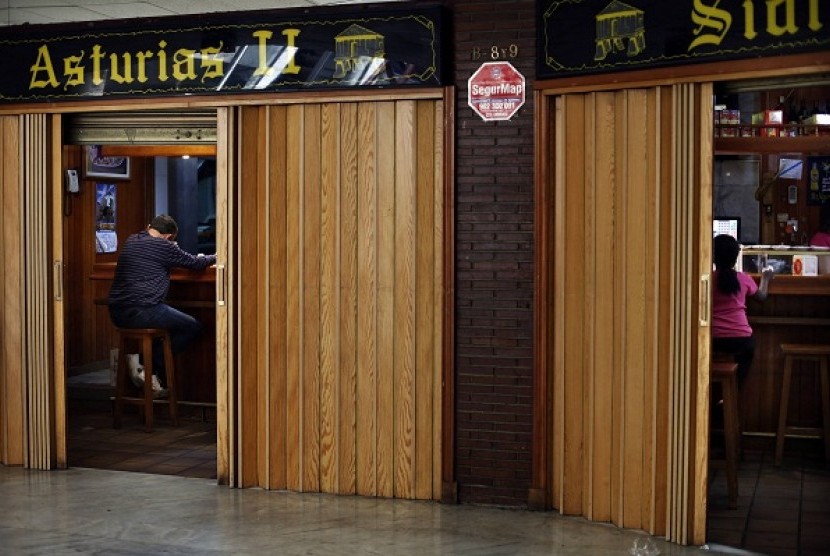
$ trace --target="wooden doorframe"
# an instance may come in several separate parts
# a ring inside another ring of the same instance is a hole
[[[68,467],[67,444],[67,425],[64,300],[67,293],[62,271],[65,266],[63,248],[63,217],[64,190],[62,149],[63,145],[62,121],[66,113],[97,110],[97,105],[83,105],[82,111],[77,106],[47,114],[50,127],[47,140],[50,190],[49,237],[52,265],[49,271],[49,287],[52,298],[51,355],[51,390],[54,401],[50,410],[54,416],[54,426],[51,437],[41,441],[53,444],[55,456],[51,465],[60,469]],[[232,306],[231,290],[227,284],[227,258],[233,254],[228,246],[232,236],[230,227],[228,205],[233,202],[230,187],[233,179],[232,166],[233,155],[230,149],[232,135],[228,131],[228,122],[232,121],[232,110],[226,106],[217,106],[217,113],[217,284],[214,296],[217,302],[216,318],[217,382],[217,483],[228,484],[230,471],[228,465],[230,450],[230,439],[233,433],[227,400],[233,397],[229,390],[228,365],[232,358],[227,354],[233,343],[228,340],[229,329],[228,308]],[[155,108],[155,104],[127,105],[119,106],[119,110],[136,111]],[[185,110],[190,106],[181,104],[173,107]],[[166,109],[171,107],[169,103],[161,103]]]

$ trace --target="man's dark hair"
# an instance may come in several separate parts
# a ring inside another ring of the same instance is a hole
[[[150,224],[150,228],[154,229],[162,234],[171,234],[176,237],[178,230],[178,226],[175,220],[169,215],[162,214],[154,217]]]

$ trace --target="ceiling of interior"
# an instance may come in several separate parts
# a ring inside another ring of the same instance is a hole
[[[170,16],[203,13],[239,11],[373,3],[379,0],[0,0],[0,26],[31,24],[46,24],[71,22]],[[387,2],[399,0],[383,0]]]

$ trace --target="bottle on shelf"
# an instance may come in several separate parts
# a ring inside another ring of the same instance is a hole
[[[794,99],[791,100],[788,105],[786,116],[786,120],[790,126],[788,129],[789,133],[787,134],[790,136],[796,136],[799,134],[797,125],[795,125],[799,123],[799,113],[798,108]]]
[[[810,115],[809,110],[806,99],[802,98],[800,103],[798,117],[798,123],[802,125],[806,123]],[[807,135],[807,132],[803,127],[799,129],[801,135]]]
[[[815,192],[819,192],[819,171],[817,167],[817,163],[813,161],[810,173],[810,190]]]

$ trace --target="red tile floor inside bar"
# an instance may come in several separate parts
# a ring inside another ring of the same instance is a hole
[[[827,556],[830,552],[830,467],[825,465],[823,447],[820,440],[808,439],[788,439],[785,445],[784,459],[780,468],[774,465],[774,438],[768,437],[758,438],[744,437],[743,452],[739,467],[738,508],[729,511],[725,469],[712,469],[710,477],[707,540],[710,544],[724,545],[775,556]]]
[[[69,412],[68,459],[70,466],[96,468],[202,478],[216,478],[216,424],[214,415],[203,418],[202,411],[183,409],[179,419],[179,426],[174,427],[166,415],[166,411],[157,409],[153,432],[147,432],[135,409],[125,411],[121,429],[113,429],[111,412],[75,404]]]

